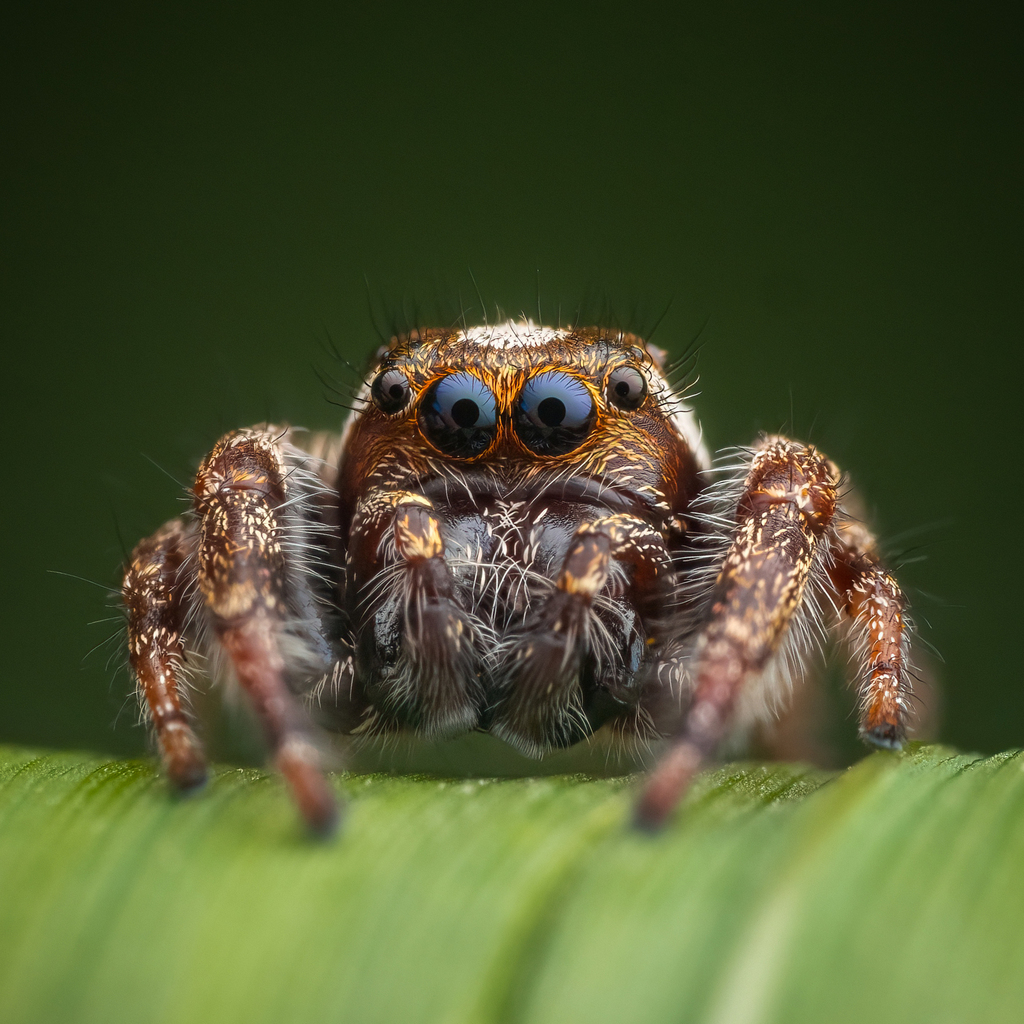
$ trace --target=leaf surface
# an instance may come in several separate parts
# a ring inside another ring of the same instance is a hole
[[[346,827],[337,841],[323,845],[304,838],[279,780],[256,770],[222,769],[204,794],[185,801],[172,799],[151,764],[7,749],[0,751],[0,1020],[7,1022],[403,1022],[530,1024],[623,1022],[1020,1021],[1024,1016],[1024,758],[1019,751],[981,760],[932,746],[901,755],[875,754],[839,776],[788,765],[730,765],[703,775],[672,826],[655,837],[628,828],[632,783],[567,777],[497,781],[351,776],[337,780],[350,803]]]

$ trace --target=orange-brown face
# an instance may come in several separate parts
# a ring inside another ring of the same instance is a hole
[[[374,485],[408,486],[411,481],[482,474],[505,486],[583,476],[633,496],[640,504],[663,510],[678,507],[677,492],[688,485],[701,462],[699,434],[691,414],[672,390],[662,372],[661,353],[633,335],[599,330],[555,330],[521,322],[464,330],[432,330],[395,338],[382,352],[371,378],[365,409],[357,413],[346,436],[342,472],[348,486],[363,491]]]

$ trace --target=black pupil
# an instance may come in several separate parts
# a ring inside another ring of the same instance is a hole
[[[473,458],[485,452],[493,442],[497,429],[497,411],[494,393],[477,378],[467,371],[449,373],[435,380],[427,389],[420,403],[418,419],[424,437],[436,448],[445,454],[458,458]]]
[[[637,409],[642,403],[647,393],[647,387],[645,379],[641,373],[634,368],[626,366],[617,368],[613,370],[608,382],[607,396],[612,403],[622,409],[629,411]]]
[[[555,397],[547,397],[540,402],[537,408],[537,416],[546,427],[558,427],[564,420],[566,413],[565,404],[559,399]]]
[[[471,428],[477,423],[480,413],[479,406],[473,399],[463,398],[455,402],[451,409],[451,417],[460,428]]]
[[[375,379],[371,388],[372,398],[379,408],[389,416],[402,410],[407,404],[410,397],[410,389],[408,381],[404,374],[398,369],[393,368],[387,370]]]
[[[528,448],[541,455],[556,455],[568,453],[579,447],[590,432],[596,420],[597,409],[590,391],[583,380],[567,372],[555,370],[537,374],[526,382],[514,409],[515,429],[520,441]]]

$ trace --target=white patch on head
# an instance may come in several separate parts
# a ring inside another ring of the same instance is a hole
[[[462,340],[494,348],[507,349],[541,346],[563,339],[570,333],[566,330],[537,326],[531,319],[520,321],[507,321],[500,324],[472,327],[458,333],[456,337]]]

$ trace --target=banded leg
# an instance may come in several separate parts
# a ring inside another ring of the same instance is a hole
[[[207,773],[204,754],[183,707],[182,690],[182,671],[185,656],[183,638],[182,566],[195,543],[195,537],[181,520],[172,520],[134,549],[123,581],[122,596],[128,612],[129,660],[139,691],[140,702],[152,724],[163,766],[172,785],[183,793],[198,788],[205,782]]]
[[[231,661],[237,680],[249,698],[261,722],[275,765],[287,781],[304,819],[312,830],[326,834],[333,830],[339,817],[334,794],[323,774],[319,750],[313,741],[310,723],[289,686],[289,667],[283,651],[286,644],[293,652],[304,637],[312,660],[317,656],[309,638],[318,632],[317,623],[301,621],[311,614],[307,582],[287,552],[288,544],[309,548],[309,538],[299,538],[295,518],[312,485],[303,479],[301,462],[286,457],[286,434],[269,429],[235,432],[221,439],[199,469],[194,487],[195,507],[200,522],[196,564],[198,584],[215,635]],[[293,631],[297,618],[301,629]]]
[[[566,747],[590,735],[611,711],[619,680],[632,678],[644,656],[647,638],[637,622],[620,623],[612,643],[605,639],[611,631],[599,620],[593,604],[608,582],[614,560],[630,566],[633,606],[653,615],[668,586],[671,564],[662,536],[641,520],[627,515],[613,515],[580,526],[569,545],[554,592],[507,649],[507,665],[499,670],[502,696],[494,710],[490,730],[525,753],[538,757],[553,747]],[[593,694],[584,694],[581,678],[587,659],[595,661]]]
[[[857,686],[860,709],[859,734],[864,741],[879,747],[898,749],[904,743],[910,707],[911,686],[907,655],[905,599],[897,582],[878,561],[873,538],[859,523],[848,523],[839,530],[829,574],[837,594],[836,604],[850,624],[849,638],[863,663]]]
[[[456,584],[445,558],[443,524],[428,498],[409,492],[398,492],[372,499],[357,512],[352,531],[351,563],[355,585],[378,578],[384,581],[359,632],[358,646],[364,689],[369,699],[399,723],[430,737],[445,737],[476,727],[482,700],[477,644],[479,639],[472,619],[461,606]]]
[[[806,587],[824,550],[823,535],[831,528],[836,509],[838,469],[813,449],[781,438],[772,438],[753,457],[737,512],[737,530],[715,586],[709,619],[696,645],[695,690],[678,735],[652,774],[636,809],[637,823],[648,828],[660,825],[675,806],[705,759],[712,754],[729,729],[742,686],[751,676],[762,671],[779,646],[802,601]]]

